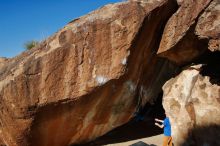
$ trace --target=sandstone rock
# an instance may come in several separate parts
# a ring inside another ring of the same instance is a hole
[[[73,21],[37,47],[18,56],[10,60],[0,71],[0,138],[9,146],[24,146],[28,145],[45,146],[61,146],[85,142],[92,140],[104,134],[112,129],[125,123],[130,119],[139,106],[144,104],[150,100],[155,93],[148,94],[140,101],[139,95],[149,88],[157,88],[163,84],[160,80],[156,81],[159,85],[156,84],[150,85],[157,76],[152,77],[143,73],[148,72],[162,71],[161,75],[166,76],[166,67],[170,64],[166,62],[158,63],[156,58],[154,58],[159,41],[157,38],[161,35],[161,30],[167,20],[172,14],[175,9],[175,3],[170,0],[160,0],[158,1],[134,1],[111,4]],[[157,70],[158,64],[161,68]],[[140,80],[146,78],[144,82]],[[152,80],[147,83],[147,79]],[[143,85],[145,88],[140,89]]]
[[[186,0],[182,1],[177,1],[180,6],[176,13],[170,18],[164,30],[161,42],[159,47],[158,54],[163,57],[165,57],[174,62],[180,65],[182,65],[188,63],[203,53],[206,48],[206,42],[201,42],[194,33],[195,26],[196,24],[196,20],[204,9],[207,7],[210,2],[210,0]]]
[[[218,0],[213,0],[209,6],[205,11],[199,18],[198,22],[196,26],[196,34],[202,39],[209,39],[209,50],[214,51],[218,50],[219,52],[220,50],[220,1]]]
[[[204,76],[200,75],[201,68],[198,66],[193,66],[188,69],[181,72],[177,77],[173,78],[167,82],[163,87],[164,94],[163,99],[163,105],[170,118],[172,130],[172,135],[176,146],[181,144],[188,145],[206,145],[204,144],[213,145],[220,145],[219,141],[220,123],[220,86],[215,84],[211,84],[208,76]]]
[[[0,57],[0,68],[7,63],[8,59],[6,58],[4,58]]]

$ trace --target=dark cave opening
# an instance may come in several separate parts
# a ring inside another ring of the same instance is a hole
[[[220,51],[212,52],[208,50],[207,51],[193,62],[196,64],[203,64],[202,68],[201,66],[200,74],[203,76],[209,76],[210,78],[210,83],[220,85],[220,66],[218,60],[219,62],[220,56]]]
[[[143,107],[141,108],[136,116],[133,120],[140,121],[138,120],[143,120],[147,118],[154,119],[156,118],[163,119],[165,118],[165,110],[163,109],[162,102],[163,92],[161,92],[158,96],[156,100],[155,100],[153,104],[152,103],[148,103]]]

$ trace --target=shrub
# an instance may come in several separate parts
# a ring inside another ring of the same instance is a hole
[[[34,40],[30,41],[29,41],[24,44],[25,49],[29,50],[33,48],[39,44],[39,42]]]

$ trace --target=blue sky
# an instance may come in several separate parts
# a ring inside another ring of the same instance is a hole
[[[41,40],[51,35],[60,29],[73,19],[79,17],[88,13],[106,4],[110,3],[119,2],[123,0],[0,0],[0,57],[13,57],[21,53],[24,49],[24,43],[30,40]]]

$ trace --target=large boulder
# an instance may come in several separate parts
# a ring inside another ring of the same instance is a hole
[[[161,57],[164,57],[180,66],[189,65],[189,64],[200,62],[207,65],[203,66],[193,66],[183,71],[177,76],[168,81],[163,87],[164,94],[163,97],[163,105],[171,120],[172,134],[175,145],[193,145],[220,145],[218,139],[220,139],[219,133],[220,131],[220,110],[219,106],[220,102],[220,72],[218,64],[219,60],[220,32],[220,0],[204,0],[200,1],[182,0],[177,0],[179,8],[175,14],[171,17],[166,25],[157,54]],[[211,53],[212,50],[215,53]]]
[[[159,48],[157,52],[159,56],[167,58],[172,61],[179,65],[184,65],[191,62],[194,59],[201,55],[207,48],[207,44],[206,40],[202,40],[198,38],[196,34],[194,33],[197,20],[206,7],[208,6],[211,0],[178,0],[179,8],[173,16],[168,21],[164,30]]]
[[[177,77],[173,78],[167,82],[163,87],[164,94],[163,97],[163,105],[171,121],[172,133],[175,145],[182,145],[192,146],[199,145],[197,146],[206,145],[220,145],[220,140],[219,142],[220,134],[219,136],[220,128],[220,85],[210,83],[210,77],[201,75],[199,71],[203,69],[199,66],[193,66],[181,72]]]
[[[171,0],[143,1],[131,1],[108,5],[87,15],[73,21],[68,24],[62,29],[35,48],[11,59],[0,69],[0,137],[7,146],[24,146],[28,145],[39,146],[61,146],[86,142],[92,140],[121,125],[129,121],[140,106],[156,97],[163,83],[172,73],[176,68],[168,62],[154,57],[158,47],[160,35],[165,23],[175,10],[176,4]],[[169,74],[167,68],[170,68]]]

